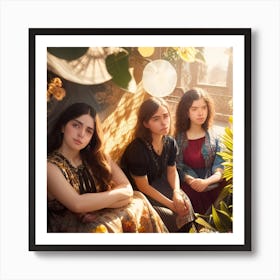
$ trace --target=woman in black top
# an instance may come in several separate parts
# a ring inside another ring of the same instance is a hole
[[[187,231],[189,226],[184,226],[194,220],[194,215],[192,206],[190,201],[184,192],[180,188],[179,177],[176,168],[176,157],[178,150],[176,142],[172,137],[168,136],[170,129],[170,113],[166,102],[160,98],[149,98],[142,103],[139,110],[134,139],[128,146],[125,151],[121,160],[121,166],[131,181],[135,188],[144,193],[159,214],[166,225],[170,232]]]

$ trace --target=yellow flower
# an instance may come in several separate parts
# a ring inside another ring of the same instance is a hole
[[[48,88],[48,92],[49,94],[53,94],[56,88],[56,87],[53,83],[49,83]]]
[[[184,60],[188,62],[194,62],[196,59],[196,55],[198,52],[198,50],[196,48],[192,47],[185,47],[187,48],[179,47],[181,48],[175,47],[177,48],[174,48],[177,52],[180,57]]]
[[[93,228],[92,233],[108,233],[108,230],[107,229],[104,225],[100,224],[102,225],[98,225],[94,230]]]
[[[58,100],[60,101],[64,98],[66,94],[64,89],[59,87],[56,87],[54,93],[53,91],[53,96]]]
[[[62,82],[60,78],[56,77],[52,79],[52,83],[56,86],[58,87],[62,87]]]
[[[66,93],[65,89],[62,86],[62,82],[60,78],[56,77],[51,80],[52,81],[48,84],[47,95],[47,101],[51,101],[50,100],[52,96],[59,101],[60,101],[65,97]]]

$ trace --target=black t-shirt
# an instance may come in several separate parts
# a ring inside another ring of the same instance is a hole
[[[167,170],[167,166],[174,166],[176,160],[176,156],[178,152],[178,147],[176,142],[173,138],[169,136],[164,136],[164,146],[161,155],[158,155],[154,150],[151,144],[142,139],[138,138],[135,139],[129,144],[124,153],[121,160],[121,166],[124,171],[130,180],[132,179],[130,175],[141,176],[147,175],[150,184],[155,180],[163,176],[166,176]]]

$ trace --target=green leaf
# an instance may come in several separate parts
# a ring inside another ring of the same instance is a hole
[[[232,219],[229,214],[221,210],[215,209],[214,205],[213,207],[212,205],[212,212],[214,223],[217,228],[219,232],[231,232],[232,230]]]
[[[218,196],[216,200],[215,201],[214,206],[217,207],[218,207],[219,203],[223,200],[230,195],[231,195],[232,186],[231,184],[226,186],[221,190],[221,191]]]
[[[226,212],[221,210],[216,209],[218,210],[216,210],[218,215],[220,219],[221,224],[224,229],[224,232],[227,232],[232,231],[232,220],[231,216]]]
[[[107,56],[105,61],[106,63],[107,70],[112,77],[112,81],[122,88],[127,89],[130,81],[132,77],[129,71],[129,58],[127,53],[125,52],[118,52],[120,53],[115,53]]]
[[[207,220],[210,219],[210,215],[206,215],[198,213],[195,214],[197,218],[199,217],[205,219],[203,220]]]
[[[225,228],[223,226],[222,221],[221,221],[219,216],[214,206],[212,204],[212,214],[214,223],[216,227],[219,232],[225,232]]]
[[[225,133],[231,138],[233,138],[233,130],[231,128],[227,127],[225,127]]]
[[[189,233],[196,233],[196,231],[192,226],[189,231]]]
[[[226,205],[225,201],[221,200],[223,201],[220,201],[219,206],[220,210],[224,211],[225,212],[228,214],[230,214],[227,204]]]
[[[88,48],[89,47],[48,47],[47,50],[50,53],[55,56],[59,58],[64,59],[69,61],[77,59],[82,56],[87,52]]]
[[[233,178],[232,173],[233,172],[226,172],[228,173],[224,173],[224,178],[227,182],[231,180]]]
[[[195,220],[196,223],[202,225],[202,226],[211,230],[215,231],[215,228],[214,228],[208,223],[203,219],[199,217]]]
[[[205,57],[204,56],[201,51],[198,51],[195,56],[195,58],[196,60],[201,62],[206,63]]]
[[[233,162],[223,162],[222,165],[230,167],[233,167]]]
[[[219,232],[232,232],[232,209],[233,211],[232,205],[227,205],[232,203],[232,198],[233,188],[232,184],[233,174],[233,131],[230,127],[226,127],[224,133],[221,137],[222,142],[225,146],[225,150],[218,153],[224,160],[223,164],[224,166],[224,170],[223,177],[228,183],[222,190],[212,206],[212,213],[213,221],[215,225]],[[233,119],[231,115],[228,121],[232,124]]]

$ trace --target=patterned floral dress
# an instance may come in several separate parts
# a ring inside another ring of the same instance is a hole
[[[94,233],[98,232],[111,233],[122,233],[126,232],[133,233],[163,233],[168,231],[157,213],[143,194],[137,191],[134,191],[133,199],[131,203],[123,207],[111,209],[107,208],[89,213],[79,214],[73,213],[56,200],[48,200],[47,206],[48,208],[48,220],[48,232],[79,232]],[[82,193],[83,187],[89,185],[89,181],[92,180],[89,170],[86,165],[82,165],[77,168],[72,165],[63,155],[57,152],[55,152],[48,156],[48,162],[55,164],[61,171],[66,179],[78,193]],[[98,192],[98,189],[93,188],[92,192]]]

